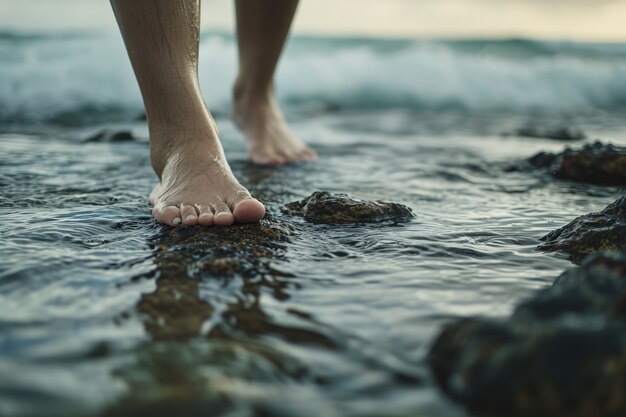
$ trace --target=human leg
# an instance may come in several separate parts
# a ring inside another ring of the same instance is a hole
[[[314,151],[293,135],[284,118],[275,98],[273,81],[274,73],[282,51],[298,4],[298,0],[236,0],[237,33],[239,52],[239,72],[234,89],[234,120],[242,130],[247,139],[250,159],[254,163],[277,165],[298,161],[306,161],[314,159],[316,155]]]
[[[172,226],[182,222],[187,225],[203,224],[229,225],[235,222],[256,222],[264,216],[265,210],[262,204],[251,197],[249,193],[235,178],[226,160],[213,119],[207,110],[200,92],[197,75],[200,16],[200,0],[111,0],[142,95],[148,120],[152,164],[160,182],[150,196],[156,221]]]

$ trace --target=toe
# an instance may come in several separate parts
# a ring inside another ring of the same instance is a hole
[[[163,206],[161,207],[157,207],[153,210],[153,214],[156,220],[160,223],[165,224],[171,226],[175,226],[181,223],[181,216],[180,209],[175,206]]]
[[[312,148],[305,147],[305,148],[300,149],[297,154],[297,160],[300,161],[310,161],[316,159],[317,156],[314,150],[310,149]]]
[[[274,166],[282,165],[286,163],[286,158],[280,155],[274,154],[254,154],[250,156],[250,161],[255,164],[259,165]]]
[[[314,150],[310,148],[306,148],[305,151],[305,155],[308,161],[317,159],[317,154]]]
[[[254,164],[268,166],[276,166],[283,165],[286,161],[282,158],[253,158],[252,161]]]
[[[214,224],[220,226],[228,226],[234,224],[234,217],[232,213],[227,204],[220,202],[213,205],[214,214],[213,221]]]
[[[198,217],[196,209],[193,205],[186,204],[182,204],[180,210],[181,214],[181,218],[184,225],[188,226],[192,226],[196,225],[198,221]]]
[[[253,198],[249,197],[240,201],[234,205],[233,215],[237,223],[252,223],[260,221],[264,217],[265,213],[265,208],[263,204],[257,200]]]
[[[213,218],[214,216],[212,211],[210,207],[206,205],[197,205],[196,208],[199,215],[198,218],[198,223],[203,226],[208,226],[213,224]]]
[[[295,161],[305,162],[310,160],[310,158],[306,149],[302,149],[296,153],[293,159]]]

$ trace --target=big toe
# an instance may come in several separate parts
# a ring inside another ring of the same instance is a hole
[[[265,213],[265,208],[263,204],[257,200],[253,198],[249,198],[241,201],[236,204],[233,211],[233,214],[236,222],[241,223],[252,223],[260,221],[264,217]]]

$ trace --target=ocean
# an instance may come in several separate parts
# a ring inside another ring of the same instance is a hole
[[[247,164],[244,140],[229,119],[230,93],[237,66],[234,37],[207,31],[201,37],[200,82],[208,105],[217,119],[227,156],[239,180],[267,205],[270,222],[289,230],[289,237],[243,253],[232,252],[237,243],[225,232],[216,240],[205,239],[201,228],[170,230],[152,221],[146,196],[157,180],[150,166],[147,134],[140,97],[119,33],[84,32],[2,32],[0,41],[0,417],[189,415],[194,416],[404,416],[461,417],[468,414],[438,391],[424,358],[442,325],[466,316],[505,317],[517,302],[549,284],[571,264],[564,255],[537,252],[540,237],[580,215],[601,209],[622,195],[624,189],[575,183],[532,172],[509,172],[501,167],[543,151],[555,152],[596,139],[626,145],[626,45],[524,40],[432,40],[341,38],[296,36],[291,40],[276,78],[277,92],[293,131],[319,152],[318,162],[272,169]],[[317,225],[285,215],[280,208],[317,190],[348,193],[358,198],[390,201],[409,205],[417,216],[409,223]],[[586,139],[570,142],[525,135],[522,130],[551,131],[564,128],[583,133]],[[104,129],[131,132],[134,139],[120,142],[87,140]],[[235,272],[206,267],[242,258],[249,267]]]
[[[433,40],[322,38],[298,36],[291,40],[277,76],[278,97],[290,107],[372,110],[389,109],[484,112],[575,114],[598,110],[618,110],[626,107],[626,44],[591,44],[522,40]],[[5,125],[52,123],[57,124],[74,124],[128,120],[142,111],[141,99],[119,33],[105,32],[91,33],[0,33],[0,124]],[[200,81],[209,108],[217,112],[229,111],[232,83],[238,66],[233,36],[216,33],[203,33],[201,45]]]

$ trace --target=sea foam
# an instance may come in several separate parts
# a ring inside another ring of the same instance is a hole
[[[626,108],[626,45],[605,45],[537,42],[520,40],[498,41],[459,41],[342,39],[294,37],[281,63],[276,81],[280,100],[293,106],[325,106],[329,108],[372,109],[396,108],[495,112],[528,112],[561,113]],[[142,112],[141,98],[120,36],[116,33],[32,34],[6,34],[0,34],[0,123],[11,124],[49,122],[66,123],[132,119]],[[229,108],[231,86],[237,70],[236,45],[232,36],[207,33],[202,36],[200,56],[200,81],[208,105],[212,110],[225,111]]]

